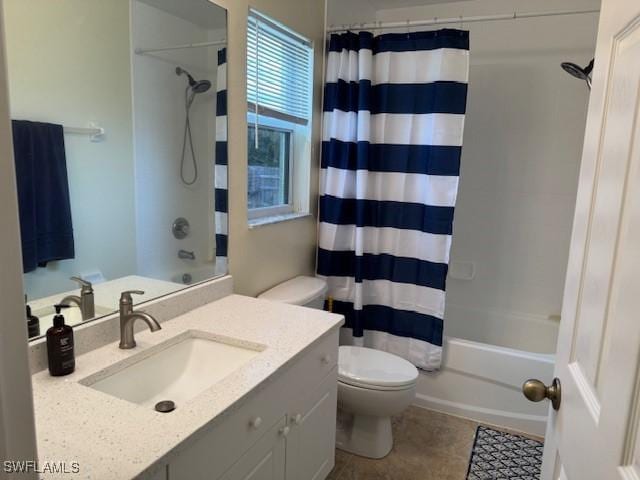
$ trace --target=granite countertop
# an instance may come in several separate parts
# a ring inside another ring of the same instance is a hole
[[[147,330],[136,334],[137,348],[122,351],[115,342],[77,357],[75,373],[64,377],[51,377],[46,370],[32,376],[38,449],[40,464],[44,462],[77,462],[80,473],[50,475],[45,478],[90,478],[103,480],[132,478],[147,472],[160,460],[171,453],[174,448],[205,425],[213,424],[217,418],[317,340],[343,324],[343,316],[316,310],[235,295],[231,295],[163,323],[162,330],[153,333]],[[231,337],[240,341],[265,345],[266,349],[234,372],[168,415],[128,402],[93,389],[78,382],[108,368],[111,374],[112,365],[139,354],[188,330],[196,330],[210,334]]]

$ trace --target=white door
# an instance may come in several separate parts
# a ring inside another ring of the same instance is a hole
[[[562,383],[562,399],[559,411],[550,410],[550,420],[547,432],[542,479],[593,480],[640,479],[640,300],[640,0],[603,0],[596,51],[593,89],[591,94],[563,307],[555,375]]]

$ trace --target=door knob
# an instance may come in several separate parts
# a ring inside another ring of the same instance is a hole
[[[539,380],[535,379],[530,379],[525,382],[522,387],[522,391],[526,398],[533,402],[539,402],[545,399],[549,399],[551,402],[554,410],[559,410],[561,402],[561,384],[559,378],[554,378],[551,385],[547,386]]]

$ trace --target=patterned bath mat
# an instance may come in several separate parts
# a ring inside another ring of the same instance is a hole
[[[467,480],[539,480],[543,449],[543,443],[522,436],[499,431],[480,425],[477,429],[468,469]]]

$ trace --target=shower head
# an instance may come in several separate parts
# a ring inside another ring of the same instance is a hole
[[[195,81],[197,82],[193,85],[191,85],[192,91],[197,94],[207,92],[211,87],[211,82],[208,80]]]
[[[208,80],[204,80],[196,81],[191,74],[187,71],[180,67],[176,67],[175,71],[178,76],[183,75],[183,74],[187,76],[189,84],[193,93],[196,94],[203,93],[207,91],[211,88],[211,82]]]
[[[590,63],[585,67],[583,68],[574,63],[569,62],[565,62],[561,63],[561,67],[568,73],[574,77],[585,81],[590,89],[591,87],[591,79],[590,75],[593,69],[594,62],[593,58]]]

